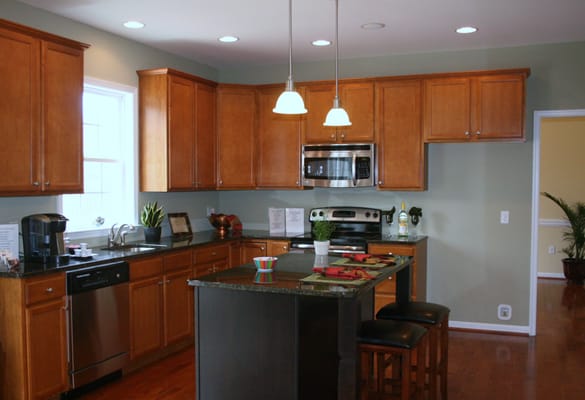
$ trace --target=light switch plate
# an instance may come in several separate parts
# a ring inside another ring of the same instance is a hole
[[[504,210],[500,212],[500,223],[503,224],[508,224],[509,222],[509,211],[505,210]]]

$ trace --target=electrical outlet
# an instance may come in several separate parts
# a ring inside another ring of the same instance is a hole
[[[500,223],[503,224],[508,224],[509,222],[509,211],[505,210],[504,210],[500,212]]]
[[[497,309],[497,313],[498,319],[503,320],[510,320],[512,315],[512,308],[510,305],[504,304],[500,304]]]
[[[215,213],[215,209],[213,207],[207,206],[206,211],[206,216],[210,216],[210,215]]]
[[[556,249],[554,245],[550,245],[548,248],[548,253],[549,255],[553,255],[556,254]]]

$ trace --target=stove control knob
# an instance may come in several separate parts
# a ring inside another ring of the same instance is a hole
[[[323,211],[319,211],[319,216],[322,217],[324,216],[324,212]]]
[[[377,219],[378,218],[378,214],[379,213],[375,212],[373,213],[373,217]]]
[[[311,214],[312,217],[315,217],[317,214],[314,210]]]
[[[366,218],[369,218],[371,214],[370,213],[369,211],[365,213]]]

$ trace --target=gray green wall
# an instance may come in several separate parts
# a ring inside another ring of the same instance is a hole
[[[430,236],[428,260],[429,276],[428,295],[430,300],[446,304],[452,308],[451,320],[477,325],[503,323],[496,318],[496,306],[502,302],[513,306],[513,318],[507,325],[523,327],[528,326],[530,262],[532,151],[532,114],[536,110],[585,108],[585,42],[443,53],[402,55],[360,60],[341,60],[340,77],[356,77],[524,67],[530,67],[533,72],[527,82],[526,115],[527,143],[431,144],[428,148],[429,190],[424,192],[379,192],[374,189],[344,190],[317,189],[306,191],[245,191],[166,194],[141,194],[141,200],[154,199],[161,201],[172,211],[188,211],[192,219],[203,219],[206,205],[216,206],[219,211],[238,214],[246,227],[267,228],[267,207],[310,207],[326,205],[353,205],[390,208],[403,201],[423,208],[422,232]],[[86,56],[86,73],[94,77],[136,86],[135,69],[169,66],[222,82],[245,83],[285,82],[287,66],[272,66],[218,71],[32,8],[10,0],[4,0],[0,5],[0,15],[8,19],[92,44]],[[18,221],[22,216],[33,212],[54,211],[55,197],[33,198],[0,198],[0,222]],[[333,62],[295,65],[295,80],[332,79]],[[510,210],[510,225],[499,225],[499,210]]]

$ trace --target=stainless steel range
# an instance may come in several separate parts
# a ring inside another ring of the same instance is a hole
[[[318,220],[325,220],[333,222],[336,228],[331,238],[330,252],[337,253],[365,253],[367,249],[367,240],[379,240],[382,235],[382,211],[378,209],[359,207],[324,207],[311,209],[309,216],[309,220],[312,230],[314,222]],[[311,232],[291,238],[291,249],[313,250],[314,246]]]

